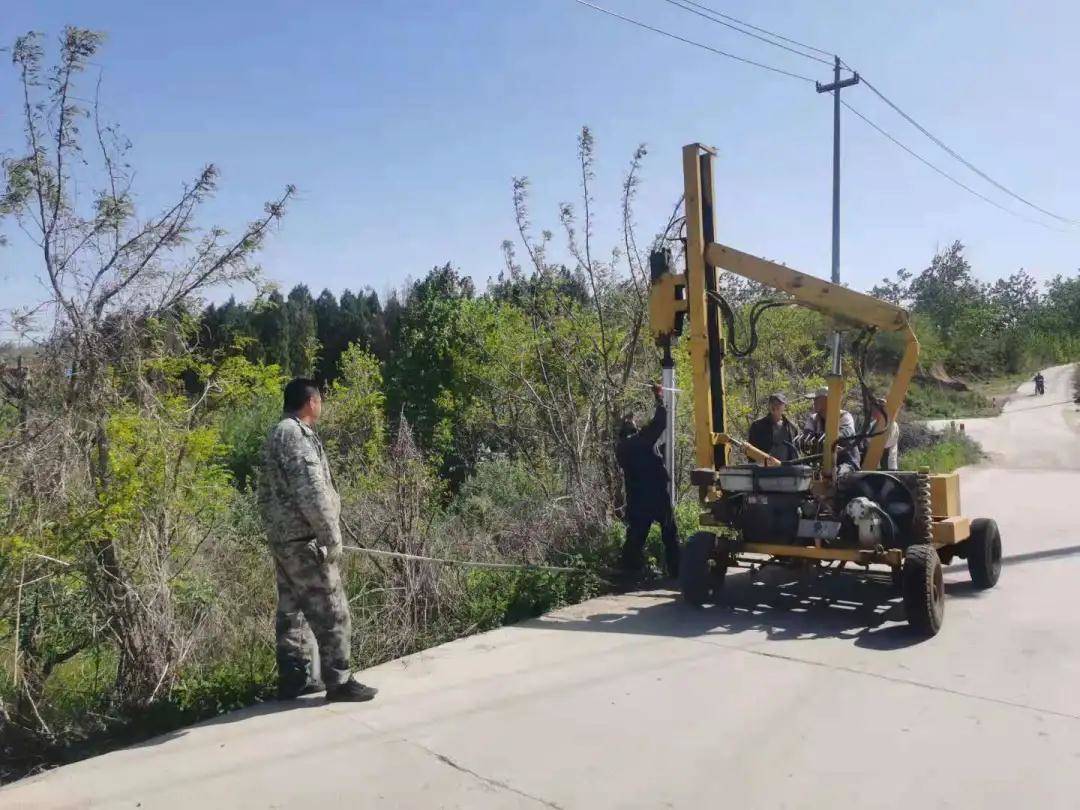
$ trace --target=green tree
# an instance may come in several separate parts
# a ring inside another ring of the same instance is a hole
[[[1044,328],[1057,331],[1075,336],[1080,334],[1080,270],[1076,275],[1070,278],[1060,275],[1051,280],[1047,285],[1044,301],[1044,308],[1040,316]]]
[[[328,447],[340,457],[348,469],[354,469],[354,461],[368,467],[382,456],[386,443],[385,400],[380,362],[368,351],[355,342],[341,354],[337,377],[330,388],[326,415],[321,428]]]
[[[242,340],[233,352],[228,354],[215,366],[210,363],[203,364],[200,369],[210,404],[219,416],[218,423],[224,448],[223,462],[232,474],[234,482],[241,491],[254,487],[262,444],[271,426],[282,416],[282,387],[287,378],[278,366],[252,363],[238,352],[243,345]]]
[[[393,352],[387,362],[387,399],[392,417],[404,416],[409,422],[420,445],[439,456],[448,471],[459,468],[463,462],[454,445],[454,426],[458,422],[457,415],[467,409],[471,393],[458,371],[460,359],[473,341],[463,325],[462,311],[474,293],[473,283],[450,264],[432,269],[426,277],[412,285],[396,326]]]
[[[881,283],[871,288],[870,295],[898,306],[910,306],[912,273],[904,267],[897,271],[895,279],[884,278]]]
[[[970,265],[963,254],[964,247],[961,242],[956,241],[947,248],[935,254],[930,265],[912,280],[909,293],[914,309],[929,316],[947,338],[951,336],[962,312],[972,306],[982,305],[987,298],[983,285],[974,278]]]
[[[24,144],[4,157],[0,218],[14,220],[39,257],[36,269],[48,297],[33,311],[56,316],[35,331],[48,336],[35,353],[35,393],[23,439],[1,436],[0,479],[7,490],[20,493],[20,508],[0,514],[0,535],[6,548],[26,551],[16,579],[10,566],[0,567],[0,598],[21,616],[32,607],[18,585],[27,575],[54,578],[57,564],[32,555],[49,554],[68,563],[57,583],[80,582],[78,595],[119,654],[114,690],[119,704],[142,705],[172,688],[197,609],[177,593],[200,542],[218,525],[229,475],[220,461],[220,436],[208,420],[210,398],[188,403],[177,369],[188,369],[196,329],[188,314],[214,286],[260,280],[253,258],[295,191],[291,186],[267,204],[261,215],[231,235],[222,227],[199,228],[198,212],[216,191],[218,172],[208,164],[160,212],[138,214],[128,144],[100,107],[88,108],[80,78],[101,47],[101,34],[69,26],[60,38],[57,63],[47,70],[41,37],[33,32],[17,39],[10,54],[27,102],[21,111]],[[51,653],[37,653],[54,646],[43,641],[19,648],[12,662],[19,683],[29,684],[11,715],[21,727],[50,731],[31,710]],[[83,643],[101,643],[92,634],[62,652],[77,655]],[[36,325],[24,318],[18,324],[30,332]]]
[[[999,279],[989,288],[988,295],[999,316],[1000,321],[999,326],[1004,329],[1014,328],[1023,324],[1029,317],[1035,313],[1040,303],[1040,293],[1037,281],[1022,269],[1005,278]]]
[[[285,299],[278,290],[274,288],[264,300],[257,302],[252,319],[252,325],[259,349],[259,359],[269,364],[277,365],[287,372],[291,371],[292,356],[290,326],[286,312]]]
[[[289,338],[287,371],[294,376],[310,376],[314,373],[319,353],[319,348],[314,302],[306,285],[297,285],[290,292],[285,303],[285,312]]]
[[[321,349],[317,365],[317,374],[324,380],[331,381],[337,376],[338,361],[348,342],[344,332],[344,319],[336,297],[329,289],[324,289],[314,303],[314,314],[317,340]]]

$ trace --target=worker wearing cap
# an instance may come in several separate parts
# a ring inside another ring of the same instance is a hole
[[[807,397],[813,400],[812,411],[807,415],[804,425],[805,433],[824,437],[829,388],[821,387]],[[858,446],[855,442],[840,444],[837,449],[837,465],[841,473],[860,469],[861,457]],[[847,410],[841,409],[840,414],[838,439],[856,436],[855,418]]]
[[[748,442],[758,449],[781,461],[790,461],[798,456],[794,443],[799,431],[785,414],[787,399],[783,393],[775,392],[768,397],[768,414],[756,420],[751,424],[748,435]]]

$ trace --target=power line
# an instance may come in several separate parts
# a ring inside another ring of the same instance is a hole
[[[984,180],[1018,201],[1043,214],[1064,223],[1073,225],[1080,224],[1077,220],[1073,220],[1050,211],[1028,200],[996,180],[973,164],[930,132],[922,125],[887,97],[870,82],[864,78],[863,82],[877,97],[928,138],[947,153]]]
[[[833,54],[829,51],[824,50],[781,35],[719,11],[692,0],[685,0],[688,4],[745,27],[782,41],[811,51],[815,51],[825,57],[832,57]]]
[[[823,64],[831,66],[831,61],[805,52],[760,35],[739,26],[718,18],[723,15],[697,3],[692,0],[685,0],[686,5],[680,0],[663,0],[666,2],[688,12],[770,45]]]
[[[863,76],[863,83],[881,100],[948,154],[984,180],[1016,200],[1045,215],[1067,224],[1080,224],[1080,222],[1057,214],[1034,203],[1015,192],[980,169],[934,135],[879,90]],[[692,6],[703,11],[774,38],[828,56],[828,52],[810,45],[783,36],[751,24],[740,19],[716,10],[694,0],[666,0],[664,1],[738,31],[737,27],[723,22],[686,6]],[[741,31],[745,34],[809,58],[817,58],[758,36],[747,31]],[[881,132],[907,151],[911,151],[886,133]],[[850,71],[856,71],[841,60],[841,64]],[[849,110],[862,117],[859,113],[845,104]],[[927,163],[932,168],[942,173],[937,167]],[[1035,220],[1029,219],[1026,221],[1044,224]],[[1011,213],[1015,213],[1008,209],[998,206]]]
[[[583,0],[573,0],[577,3],[644,29],[687,44],[706,50],[714,54],[775,73],[814,84],[815,80],[809,77],[723,51],[702,43],[694,41],[655,27]]]
[[[977,167],[934,135],[863,77],[863,83],[881,100],[948,154],[987,182],[1020,202],[1045,215],[1067,224],[1080,224],[1078,221],[1069,219],[1039,206],[1013,191]],[[664,0],[685,10],[747,35],[812,59],[818,58],[769,40],[709,16],[705,12],[803,48],[827,55],[826,51],[782,36],[711,8],[693,0]],[[911,151],[883,131],[884,135],[906,151]],[[928,162],[929,166],[950,179],[956,180]],[[841,60],[841,64],[850,71],[856,71]],[[848,109],[862,117],[857,111],[845,104]],[[1012,213],[1016,213],[1001,206],[996,206]],[[1045,224],[1028,218],[1027,221]],[[686,6],[692,6],[702,10],[698,11]],[[996,204],[980,194],[981,198]],[[828,63],[823,58],[816,60]]]
[[[888,98],[862,75],[862,81],[876,96],[948,154],[990,184],[1027,206],[1043,214],[1066,224],[1080,225],[1080,221],[1069,219],[1039,206],[1016,193],[981,170],[930,132]],[[723,51],[700,42],[691,40],[583,0],[573,0],[578,4],[652,32],[739,62],[816,85],[815,81],[810,77]],[[965,184],[911,149],[844,101],[846,108],[894,144],[951,182],[993,206],[1022,220],[1060,232],[1065,230],[1051,227],[1045,223],[1022,215],[1002,205]],[[775,33],[715,10],[693,0],[664,0],[671,4],[722,25],[726,24],[686,6],[691,6],[779,40],[829,56],[827,51]],[[732,29],[806,57],[820,61],[815,57],[728,25]],[[840,59],[841,66],[854,73],[854,69]]]
[[[1027,217],[1008,208],[968,186],[910,148],[845,101],[841,100],[841,104],[848,110],[895,145],[940,175],[964,190],[1010,215],[1030,223],[1059,232],[1065,232],[1065,229],[1056,228],[1043,222]]]

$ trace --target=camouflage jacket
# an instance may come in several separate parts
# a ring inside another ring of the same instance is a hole
[[[258,491],[259,508],[267,538],[272,545],[314,536],[318,544],[330,550],[339,549],[341,544],[340,523],[340,499],[334,487],[325,451],[314,431],[295,417],[287,414],[271,430],[262,448],[261,469]]]

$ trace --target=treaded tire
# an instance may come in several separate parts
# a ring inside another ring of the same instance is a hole
[[[972,521],[970,537],[968,541],[967,562],[969,573],[976,589],[991,589],[999,580],[1002,564],[1002,548],[1000,534],[996,521],[992,519],[980,518]]]
[[[928,637],[936,635],[942,626],[944,615],[944,587],[942,566],[936,550],[930,544],[915,544],[906,548],[902,573],[902,595],[908,622],[912,629],[921,635]]]
[[[727,568],[726,564],[713,563],[716,551],[716,534],[702,531],[691,535],[687,540],[681,552],[679,581],[683,598],[687,603],[699,607],[716,599],[722,587]]]

